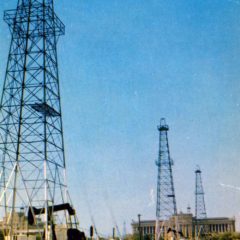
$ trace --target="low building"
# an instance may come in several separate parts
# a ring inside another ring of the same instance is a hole
[[[28,219],[24,214],[23,212],[14,212],[12,217],[11,214],[7,214],[0,222],[0,240],[8,240],[10,239],[9,234],[11,227],[14,233],[14,239],[19,240],[34,240],[41,239],[44,232],[44,224],[41,220],[40,218],[36,218],[37,223],[38,221],[38,226],[34,225],[29,225],[28,223]],[[55,232],[58,240],[63,240],[67,239],[67,229],[66,225],[62,225],[56,224],[55,227]]]
[[[185,238],[191,239],[198,235],[209,235],[213,233],[235,232],[235,218],[225,218],[227,217],[219,218],[209,218],[197,220],[192,214],[187,214],[179,213],[181,214],[173,215],[168,221],[164,221],[159,222],[159,223],[164,234],[173,233],[180,235],[180,237]],[[143,238],[147,236],[151,239],[155,239],[155,234],[156,220],[144,220],[140,222],[140,230]],[[134,234],[139,234],[139,222],[132,221],[132,228]]]

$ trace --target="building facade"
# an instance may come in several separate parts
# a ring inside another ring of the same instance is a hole
[[[185,214],[181,213],[171,217],[168,221],[161,222],[159,223],[161,227],[162,231],[165,235],[171,234],[180,236],[180,238],[185,238],[192,239],[197,236],[202,235],[210,235],[214,233],[235,232],[235,218],[209,218],[198,220],[195,219],[192,214]],[[148,236],[151,239],[155,239],[155,232],[156,220],[144,220],[140,222],[140,227],[141,235],[143,239]],[[133,234],[139,234],[139,222],[132,221],[132,226]]]
[[[41,239],[39,232],[43,233],[44,231],[44,223],[40,221],[42,220],[40,218],[36,218],[36,220],[39,224],[38,223],[38,227],[35,225],[29,225],[28,223],[28,219],[24,214],[23,212],[14,212],[11,218],[11,214],[7,214],[0,222],[0,240],[10,240],[9,236],[5,237],[10,230],[10,224],[14,230],[15,233],[14,238],[16,240],[34,240]],[[58,240],[66,240],[67,238],[67,226],[65,225],[55,225],[55,231],[57,239]]]

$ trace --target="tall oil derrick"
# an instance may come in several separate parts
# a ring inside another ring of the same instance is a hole
[[[203,187],[201,175],[201,171],[199,167],[197,167],[197,168],[195,171],[195,177],[196,175],[195,184],[195,213],[196,225],[195,234],[198,238],[199,237],[205,234],[208,230],[206,227],[206,226],[200,224],[201,219],[203,219],[207,218],[206,210],[205,206],[204,195]]]
[[[169,128],[164,118],[162,118],[158,127],[159,133],[159,149],[158,160],[155,162],[158,168],[157,191],[156,217],[156,237],[158,240],[162,232],[162,228],[159,223],[161,219],[163,222],[169,219],[172,215],[177,214],[176,200],[175,195],[173,179],[172,167],[173,163],[172,159],[170,157],[170,153],[168,139],[168,132]]]
[[[199,167],[198,166],[195,172],[196,177],[195,182],[195,215],[196,219],[202,219],[207,218],[206,210],[205,206],[204,195],[203,187],[201,175],[201,171]]]
[[[74,210],[69,202],[65,177],[65,163],[61,107],[60,97],[57,51],[57,43],[60,35],[64,35],[65,27],[55,13],[53,0],[18,0],[17,9],[4,11],[4,20],[8,25],[12,34],[5,78],[0,106],[0,141],[1,161],[0,184],[1,188],[0,197],[0,217],[5,219],[5,226],[4,233],[10,240],[15,238],[19,231],[15,225],[15,217],[21,211],[28,220],[28,228],[36,228],[43,239],[55,239],[55,224],[61,223],[67,228],[72,227],[72,222],[76,223]]]

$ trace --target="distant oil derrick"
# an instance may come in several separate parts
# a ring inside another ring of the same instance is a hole
[[[208,227],[202,224],[201,225],[201,220],[207,218],[206,210],[205,206],[204,193],[201,175],[201,171],[199,167],[198,166],[195,172],[196,177],[195,186],[195,217],[196,225],[195,234],[197,238],[205,235],[209,231]]]
[[[202,219],[207,218],[206,210],[205,206],[204,193],[202,181],[201,175],[201,171],[199,167],[198,166],[195,172],[196,177],[195,186],[195,215],[196,219]]]
[[[156,216],[156,238],[159,238],[161,231],[161,227],[159,224],[160,220],[164,221],[169,219],[172,215],[177,214],[176,200],[175,195],[173,179],[172,167],[173,163],[172,159],[170,157],[170,153],[168,139],[168,132],[169,128],[164,118],[162,118],[158,127],[159,133],[159,149],[158,160],[155,162],[158,168],[157,189],[157,193]]]

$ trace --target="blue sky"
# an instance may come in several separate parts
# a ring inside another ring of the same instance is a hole
[[[236,0],[173,0],[169,1],[155,0],[90,0],[63,0],[55,2],[55,10],[66,26],[66,34],[59,42],[59,64],[68,178],[69,189],[78,212],[81,227],[88,228],[91,223],[90,211],[93,213],[98,231],[109,235],[115,220],[118,224],[121,231],[125,220],[129,232],[131,220],[137,218],[137,214],[141,213],[143,219],[153,219],[155,215],[155,207],[150,194],[153,188],[155,201],[157,169],[154,165],[158,150],[158,132],[156,127],[161,117],[165,117],[170,127],[169,136],[171,156],[174,160],[174,179],[178,211],[186,211],[188,203],[194,211],[194,171],[197,163],[202,170],[207,212],[208,216],[239,216],[240,191],[223,187],[221,183],[240,187],[239,179],[240,111],[239,93],[240,89],[239,79],[240,73],[240,3]],[[2,85],[4,76],[10,39],[6,23],[0,20],[0,84]],[[5,0],[0,2],[0,13],[16,6],[16,0]]]

